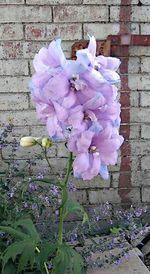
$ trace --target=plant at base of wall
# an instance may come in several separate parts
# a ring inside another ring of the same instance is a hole
[[[38,182],[51,184],[57,187],[60,194],[58,210],[59,212],[58,233],[57,240],[53,243],[47,242],[43,245],[32,223],[29,219],[25,219],[15,222],[11,228],[7,226],[1,226],[0,230],[10,234],[17,239],[4,251],[3,260],[2,273],[6,273],[6,267],[8,267],[8,263],[17,260],[17,273],[21,273],[29,265],[32,270],[37,263],[41,273],[64,274],[69,271],[74,274],[81,274],[85,272],[85,264],[79,252],[69,244],[64,241],[64,222],[70,214],[75,213],[81,217],[83,224],[88,223],[88,216],[84,209],[79,203],[74,201],[69,197],[68,186],[70,175],[73,169],[74,177],[82,178],[84,180],[90,180],[99,174],[105,179],[109,179],[108,165],[115,165],[117,161],[118,151],[123,141],[123,137],[119,135],[120,117],[120,105],[117,100],[117,95],[118,91],[115,84],[121,79],[116,71],[120,64],[120,60],[116,58],[100,56],[96,57],[96,42],[94,37],[90,37],[90,41],[87,49],[77,51],[77,60],[71,61],[67,61],[61,48],[61,43],[60,39],[51,42],[48,48],[42,48],[35,57],[33,63],[36,72],[33,76],[30,85],[33,100],[36,106],[37,116],[46,126],[48,135],[51,139],[41,139],[29,136],[22,138],[20,144],[24,147],[40,146],[50,169],[51,165],[48,158],[47,151],[51,147],[52,143],[61,140],[66,140],[69,152],[69,156],[66,174],[63,180],[52,181],[50,178],[32,179],[32,183]],[[48,259],[50,259],[50,265],[46,264]]]

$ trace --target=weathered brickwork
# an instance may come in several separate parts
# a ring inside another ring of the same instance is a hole
[[[93,34],[98,40],[105,40],[108,35],[125,34],[150,34],[150,0],[54,0],[0,0],[0,125],[6,124],[11,120],[15,126],[15,134],[12,138],[19,140],[21,136],[26,135],[40,136],[45,134],[45,127],[38,122],[28,89],[28,84],[30,77],[33,72],[32,60],[36,52],[42,47],[48,44],[53,38],[61,36],[63,40],[61,44],[68,59],[71,55],[71,47],[75,41],[82,39],[87,39],[87,34]],[[110,167],[110,179],[105,182],[100,177],[96,177],[93,181],[82,181],[78,179],[72,179],[78,190],[74,197],[84,204],[94,206],[99,203],[108,201],[113,204],[124,203],[150,203],[150,46],[131,46],[117,57],[123,57],[121,70],[122,78],[120,101],[122,105],[122,118],[121,133],[125,136],[125,141],[123,145],[119,156],[118,163],[115,167]],[[67,151],[63,143],[58,144],[53,147],[49,155],[53,168],[53,173],[65,171],[67,159]],[[20,161],[33,157],[35,150],[24,150],[20,148],[17,156]],[[33,166],[33,172],[37,172],[39,168],[37,166]],[[42,162],[40,168],[46,166],[46,162]],[[7,158],[9,153],[5,152],[4,156]]]

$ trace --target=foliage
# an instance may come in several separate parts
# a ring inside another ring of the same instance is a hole
[[[75,274],[79,274],[83,273],[83,269],[84,265],[83,260],[80,254],[75,251],[72,247],[66,244],[59,245],[52,243],[42,243],[38,234],[31,220],[29,219],[24,219],[18,221],[13,224],[13,227],[0,226],[0,231],[8,233],[15,239],[6,249],[3,254],[2,259],[2,274],[7,274],[7,271],[9,271],[12,265],[12,263],[17,262],[14,266],[15,273],[21,273],[27,271],[28,267],[32,270],[35,268],[45,274],[44,266],[48,260],[52,262],[53,268],[52,273],[60,273],[65,274],[67,270],[73,271],[71,273]],[[55,256],[56,250],[57,252],[56,256]]]
[[[16,273],[20,273],[24,270],[25,270],[28,265],[30,265],[30,268],[33,269],[33,267],[35,260],[35,254],[36,248],[40,241],[40,238],[31,220],[29,219],[24,219],[18,221],[14,223],[12,227],[10,227],[0,226],[0,230],[3,232],[8,233],[16,240],[10,244],[6,249],[3,254],[2,259],[2,274],[8,273],[6,271],[9,267],[10,262],[11,260],[11,264],[17,260],[16,271]]]
[[[0,139],[2,160],[5,164],[4,168],[0,170],[0,197],[1,201],[0,208],[0,258],[0,270],[2,274],[14,274],[18,273],[25,274],[46,274],[50,273],[54,274],[71,272],[73,274],[82,274],[86,272],[87,266],[93,267],[97,266],[102,267],[106,262],[118,264],[123,256],[127,256],[128,247],[124,243],[127,239],[131,244],[140,236],[146,232],[146,227],[141,222],[141,218],[147,212],[148,208],[138,209],[132,207],[128,210],[112,210],[112,206],[108,203],[92,210],[87,214],[82,206],[78,202],[71,200],[69,191],[77,191],[70,181],[67,188],[63,183],[59,177],[55,181],[43,173],[36,176],[27,172],[27,166],[31,166],[31,161],[27,160],[24,167],[21,168],[19,164],[15,159],[17,152],[17,141],[15,140],[11,145],[10,155],[6,160],[2,153],[10,144],[6,136],[13,129],[10,125],[2,134]],[[71,222],[67,228],[67,221],[64,227],[65,231],[62,243],[57,240],[58,211],[63,209],[63,221],[68,220],[71,214],[75,215],[80,219],[82,219],[82,223],[73,223],[73,227],[71,227]],[[116,247],[121,247],[121,254],[115,256],[110,252],[109,257],[104,259],[98,258],[95,262],[92,258],[92,253],[99,251],[100,253],[106,250],[112,250]],[[42,229],[37,229],[37,222],[42,222],[45,211],[44,219],[46,230],[46,235],[43,231],[44,223],[42,225]],[[103,239],[95,240],[95,236],[101,236],[104,232],[112,236],[104,240]],[[43,156],[43,150],[40,156],[35,156],[36,160]],[[106,220],[106,224],[104,230],[102,229],[104,220]],[[70,171],[71,165],[68,165],[68,175]],[[87,239],[90,239],[91,243],[87,245]],[[65,176],[64,183],[69,179]],[[50,228],[47,223],[51,224]]]
[[[69,271],[71,271],[72,274],[79,274],[83,273],[83,269],[84,265],[83,260],[80,254],[75,251],[72,247],[66,244],[63,244],[58,247],[58,251],[56,256],[54,260],[54,265],[52,273],[55,274],[61,273],[64,274],[68,272]]]

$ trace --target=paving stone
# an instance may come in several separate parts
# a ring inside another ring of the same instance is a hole
[[[149,274],[150,272],[138,256],[134,250],[130,251],[130,259],[126,260],[117,267],[110,267],[110,269],[104,270],[97,270],[99,269],[94,270],[90,270],[89,269],[88,274]]]

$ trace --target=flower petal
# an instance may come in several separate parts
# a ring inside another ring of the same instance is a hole
[[[79,152],[87,152],[91,144],[92,139],[94,135],[94,132],[90,131],[86,130],[88,131],[83,131],[85,132],[81,133],[81,135],[77,140],[77,147]]]
[[[101,162],[100,171],[99,170],[100,174],[104,180],[108,180],[109,178],[109,174],[108,170],[107,165],[106,165],[102,163]]]
[[[76,101],[76,97],[74,93],[73,92],[69,92],[69,94],[65,97],[64,98],[62,102],[62,106],[68,109],[72,107],[74,106],[72,105],[74,105]]]
[[[96,41],[94,36],[88,36],[90,37],[90,41],[88,47],[89,52],[90,52],[93,57],[94,58],[95,58],[96,52]]]
[[[66,63],[66,59],[61,47],[61,39],[57,39],[53,41],[52,41],[49,46],[48,48],[49,60],[50,60],[49,62],[51,67],[56,67],[58,66],[65,67]]]
[[[87,153],[81,153],[77,155],[73,163],[73,167],[74,173],[75,175],[76,173],[81,175],[82,177],[82,173],[88,169],[89,167],[89,154]]]
[[[68,113],[66,109],[61,106],[61,105],[56,102],[53,102],[55,111],[56,111],[56,115],[59,121],[64,122],[65,122],[65,121],[68,117]]]
[[[47,120],[47,125],[46,123],[48,133],[50,137],[53,137],[51,138],[55,137],[56,140],[58,136],[58,138],[63,140],[64,138],[63,131],[61,127],[58,122],[57,118],[54,114],[53,116],[50,116]]]

